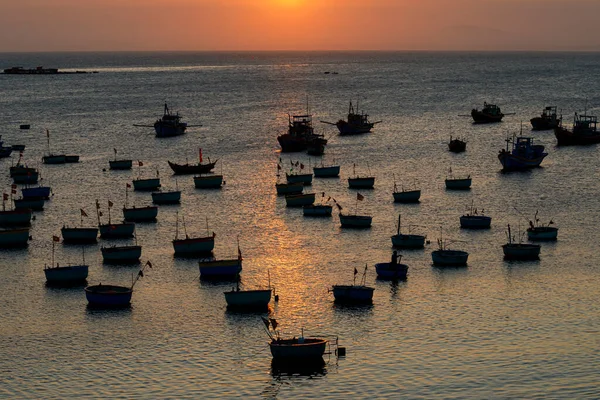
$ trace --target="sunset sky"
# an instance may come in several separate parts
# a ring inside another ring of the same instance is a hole
[[[2,12],[0,16],[0,51],[194,50],[600,50],[600,0],[20,0],[16,1],[2,0]]]

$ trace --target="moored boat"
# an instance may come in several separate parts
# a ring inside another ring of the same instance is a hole
[[[68,163],[78,163],[80,158],[79,155],[65,155],[65,162]]]
[[[153,267],[149,260],[140,270],[130,286],[106,285],[101,284],[97,285],[89,286],[85,288],[86,298],[90,306],[95,307],[126,307],[130,305],[132,297],[133,289],[139,278],[144,276],[144,271],[146,266]]]
[[[557,141],[557,146],[574,145],[587,145],[600,143],[600,133],[597,128],[597,117],[589,115],[578,115],[576,112],[574,119],[572,130],[569,130],[560,124],[554,130]]]
[[[147,191],[156,190],[161,187],[160,180],[160,178],[149,178],[147,179],[135,179],[133,180],[133,184],[134,190],[143,191]]]
[[[53,236],[52,249],[52,260],[50,265],[44,265],[44,271],[47,283],[48,285],[70,285],[84,282],[88,276],[89,267],[85,263],[85,257],[83,254],[83,264],[79,265],[75,265],[59,266],[59,264],[54,265],[54,259],[55,243],[59,241],[59,237]]]
[[[140,222],[155,221],[157,217],[158,211],[158,207],[154,206],[136,207],[131,208],[124,207],[123,212],[124,220],[128,222]]]
[[[515,241],[511,234],[511,228],[509,223],[507,228],[507,232],[508,242],[502,246],[505,260],[535,260],[539,259],[540,252],[541,246],[537,244],[530,244],[521,242],[521,234],[519,231],[519,240]]]
[[[401,233],[401,214],[399,214],[397,226],[397,233],[391,237],[392,244],[394,247],[415,249],[424,247],[426,236],[422,235],[412,234],[405,234]]]
[[[500,122],[504,115],[501,111],[500,107],[496,105],[484,102],[484,106],[481,111],[476,108],[471,110],[471,115],[475,123],[489,123]]]
[[[401,203],[419,203],[421,194],[421,190],[419,189],[405,190],[404,185],[399,192],[397,186],[395,182],[394,183],[393,194],[394,202]]]
[[[43,156],[42,160],[44,164],[65,164],[66,162],[66,155],[62,154],[50,154]]]
[[[29,228],[12,228],[8,229],[0,229],[0,248],[10,248],[25,247],[28,245],[29,235]]]
[[[389,263],[375,263],[376,272],[379,279],[407,280],[408,265],[399,263],[395,264]]]
[[[142,247],[138,245],[129,245],[125,246],[121,246],[101,247],[101,252],[104,262],[127,263],[138,262],[141,256]]]
[[[227,307],[231,309],[256,310],[267,310],[272,294],[272,290],[270,286],[268,289],[240,290],[239,283],[238,281],[237,287],[229,291],[224,292],[225,299],[227,304]]]
[[[32,209],[15,209],[13,210],[4,210],[0,211],[0,226],[9,227],[29,226],[31,222],[32,214]]]
[[[14,199],[14,206],[16,210],[29,209],[35,211],[42,211],[44,208],[44,198],[22,198],[20,199]]]
[[[133,237],[135,229],[135,224],[131,222],[124,221],[120,223],[112,223],[111,218],[111,209],[113,204],[109,199],[108,204],[108,224],[102,224],[100,218],[101,214],[100,209],[100,205],[98,200],[96,200],[96,207],[98,222],[98,226],[101,238],[105,239],[126,238]]]
[[[185,237],[184,239],[178,239],[179,235],[179,218],[177,213],[176,223],[175,238],[172,242],[174,250],[175,256],[191,256],[203,254],[208,254],[212,252],[214,248],[214,240],[216,236],[214,232],[209,236],[208,222],[207,223],[207,237],[200,237],[190,238],[187,233],[185,222],[185,218],[182,218]]]
[[[311,204],[312,205],[307,205],[303,206],[303,216],[327,217],[332,215],[332,211],[333,207],[331,205],[323,204],[315,205]]]
[[[49,199],[51,192],[51,188],[48,186],[39,186],[35,187],[27,187],[21,189],[23,199],[42,199],[46,200]]]
[[[352,215],[344,215],[340,212],[339,216],[341,227],[350,228],[366,228],[371,226],[372,222],[372,216]]]
[[[305,115],[288,115],[288,132],[277,137],[279,143],[283,152],[294,152],[305,151],[309,143],[316,142],[326,146],[327,141],[323,135],[315,134],[312,124],[312,115],[307,114]]]
[[[310,205],[314,203],[315,199],[315,193],[303,193],[299,194],[291,194],[285,195],[286,207],[300,207]]]
[[[460,227],[467,229],[489,229],[491,225],[492,218],[488,216],[483,215],[483,209],[480,214],[477,209],[473,207],[472,203],[470,209],[465,215],[460,216]]]
[[[531,125],[533,130],[549,130],[554,129],[559,126],[563,116],[559,117],[557,113],[557,106],[548,106],[543,109],[542,113],[539,117],[535,117],[530,120]]]
[[[529,220],[529,227],[527,230],[528,239],[532,241],[552,241],[557,240],[558,228],[550,225],[555,224],[551,219],[547,225],[545,225],[540,223],[538,217],[538,213],[537,210],[533,221]]]
[[[446,177],[445,182],[445,186],[447,190],[470,190],[471,188],[472,180],[470,176],[466,178],[455,178],[452,176],[448,177]]]
[[[340,135],[349,135],[369,133],[375,124],[379,123],[382,121],[370,122],[368,118],[368,114],[359,112],[358,101],[355,109],[351,101],[350,103],[347,117],[347,121],[341,119],[336,123],[321,121],[323,123],[334,125],[338,128]]]
[[[505,171],[523,170],[538,167],[548,154],[544,150],[544,145],[533,145],[533,138],[518,136],[520,137],[507,138],[506,141],[507,144],[505,149],[500,150],[498,157]],[[508,147],[512,144],[512,148]]]
[[[358,176],[355,171],[355,163],[353,166],[353,171],[354,177],[348,177],[348,184],[349,188],[372,189],[375,181],[375,177],[370,176],[362,177]],[[370,175],[370,170],[369,173]]]
[[[175,191],[160,191],[151,193],[152,199],[152,203],[162,205],[169,204],[179,204],[181,199],[181,191],[177,190]]]
[[[200,279],[234,280],[240,277],[238,276],[242,270],[242,260],[240,256],[236,259],[215,260],[205,261],[199,261]]]
[[[204,164],[200,163],[196,164],[188,164],[190,163],[182,164],[178,164],[168,161],[169,166],[173,170],[174,174],[180,175],[181,174],[198,174],[207,173],[214,169],[215,165],[218,160],[217,161]]]
[[[98,228],[87,228],[83,227],[75,228],[71,228],[64,226],[61,229],[62,238],[65,243],[92,243],[97,242]]]
[[[465,251],[459,250],[455,250],[447,249],[445,245],[445,241],[440,237],[438,241],[439,248],[431,253],[432,257],[433,265],[440,267],[453,267],[466,266],[467,264],[469,253]]]
[[[109,160],[109,169],[112,170],[128,170],[132,168],[133,163],[131,159],[117,159],[117,150],[115,147],[114,152],[115,156],[114,160]]]
[[[276,183],[276,187],[277,195],[298,194],[302,193],[304,186],[305,185],[301,182],[297,182],[299,183]]]
[[[194,176],[194,182],[195,188],[201,189],[218,188],[222,187],[223,181],[223,175],[212,174],[206,175]]]
[[[324,178],[325,177],[338,177],[340,172],[340,166],[338,165],[332,165],[328,166],[320,165],[322,166],[317,166],[313,167],[313,171],[314,177]]]
[[[302,183],[304,185],[311,185],[313,177],[312,173],[297,173],[293,172],[289,174],[287,172],[286,175],[286,179],[288,184],[298,183]]]
[[[358,270],[354,267],[354,280],[352,285],[333,285],[331,290],[334,296],[334,301],[338,303],[372,303],[374,288],[366,286],[366,278],[367,266],[365,266],[364,272],[360,284],[356,285],[356,275],[358,274]]]
[[[449,151],[456,153],[460,153],[466,151],[466,141],[457,138],[453,139],[450,135],[450,140],[448,144]]]

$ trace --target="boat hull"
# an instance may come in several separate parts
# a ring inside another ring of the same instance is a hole
[[[214,236],[210,236],[206,237],[194,238],[182,239],[178,239],[172,241],[175,255],[189,255],[204,254],[211,253],[214,248]]]
[[[590,145],[600,143],[600,133],[578,134],[568,130],[562,127],[558,127],[553,130],[557,139],[557,146],[578,145]]]
[[[346,121],[341,120],[336,123],[336,127],[337,127],[340,135],[354,135],[359,134],[370,133],[373,127],[374,127],[374,123],[360,124],[360,125],[349,123]]]
[[[51,188],[47,186],[38,186],[40,187],[24,188],[21,189],[23,199],[43,199],[47,200],[50,196]]]
[[[237,279],[242,269],[242,260],[238,259],[234,259],[232,260],[201,261],[199,263],[200,275],[201,279]]]
[[[66,155],[65,158],[65,162],[68,163],[78,163],[80,157],[77,155]]]
[[[448,144],[449,151],[456,153],[460,153],[466,151],[466,142],[462,141],[458,139],[453,139],[455,140],[451,140]]]
[[[332,215],[332,211],[333,207],[328,205],[308,205],[303,207],[303,215],[305,216],[324,217],[328,217]]]
[[[420,201],[421,191],[419,190],[415,190],[411,191],[393,192],[394,202],[401,203],[417,203]]]
[[[313,169],[314,177],[322,177],[320,178],[329,177],[338,177],[340,172],[340,166],[330,166],[326,167],[314,167]]]
[[[434,265],[439,266],[466,266],[469,254],[467,252],[456,250],[437,250],[432,252],[432,260]]]
[[[410,248],[414,249],[419,248],[423,248],[425,243],[425,236],[420,235],[402,234],[398,234],[391,237],[393,247],[404,248]]]
[[[178,164],[168,161],[170,167],[176,175],[185,174],[199,174],[208,173],[214,168],[217,161],[212,163],[202,164],[201,163],[197,164]]]
[[[113,224],[109,224],[99,225],[100,237],[105,239],[116,238],[128,238],[133,237],[135,229],[135,224],[126,222],[125,223]]]
[[[503,245],[504,258],[508,260],[535,260],[539,259],[540,251],[542,247],[538,245],[528,244],[512,243]]]
[[[350,285],[334,285],[332,289],[335,301],[339,303],[371,303],[373,296],[374,288],[364,286]]]
[[[460,224],[461,228],[470,229],[489,229],[491,226],[491,217],[485,216],[460,216]]]
[[[32,210],[30,209],[16,209],[18,210],[6,211],[0,211],[0,226],[10,226],[8,227],[17,226],[27,226],[31,224]]]
[[[111,285],[97,285],[91,286],[85,288],[86,297],[89,305],[103,307],[125,307],[130,305],[132,296],[132,289],[127,287]]]
[[[133,222],[155,221],[157,217],[158,211],[158,207],[154,206],[148,206],[150,207],[130,208],[123,208],[123,213],[125,221]]]
[[[287,195],[285,196],[286,206],[289,207],[301,207],[314,204],[315,198],[315,193],[310,193],[306,194]]]
[[[209,175],[207,176],[194,176],[194,182],[195,188],[203,189],[204,188],[220,188],[223,183],[223,175]]]
[[[446,179],[445,182],[446,189],[451,190],[470,190],[472,182],[472,178],[467,178],[463,179]]]
[[[159,178],[151,178],[149,179],[143,179],[133,180],[133,182],[134,190],[141,191],[146,191],[155,190],[161,187],[160,180]]]
[[[14,199],[14,206],[16,210],[21,210],[30,209],[34,211],[42,211],[44,208],[44,199],[41,198],[37,199]]]
[[[541,157],[529,158],[516,156],[507,152],[501,152],[498,157],[505,171],[512,170],[524,170],[539,167],[542,162],[547,155],[547,153],[543,153]]]
[[[303,137],[293,136],[289,134],[285,134],[277,137],[277,139],[281,147],[281,152],[299,152],[307,150],[307,140]]]
[[[46,155],[48,156],[43,156],[43,163],[46,164],[62,164],[66,163],[66,155]]]
[[[232,290],[224,293],[228,308],[243,309],[267,309],[271,298],[272,292],[270,288],[266,290],[254,290],[242,291]]]
[[[349,188],[357,188],[370,189],[374,187],[375,177],[366,177],[362,178],[348,178],[348,184]]]
[[[297,339],[274,339],[269,343],[271,353],[274,359],[285,361],[318,359],[322,357],[325,352],[327,341],[322,339],[312,338]]]
[[[39,172],[35,171],[36,172],[29,172],[25,174],[18,174],[12,175],[13,183],[18,184],[34,184],[38,183],[39,177]]]
[[[554,129],[558,127],[560,123],[560,119],[550,119],[539,117],[535,117],[530,120],[530,122],[532,126],[532,130],[540,131],[543,130],[550,130]]]
[[[101,250],[103,261],[109,263],[113,262],[117,263],[121,262],[128,263],[134,262],[138,262],[141,256],[142,249],[141,246],[137,246],[124,246],[106,247],[102,247]]]
[[[10,248],[25,247],[28,245],[29,235],[29,229],[25,228],[23,229],[18,229],[0,230],[0,248]]]
[[[557,240],[558,228],[552,227],[536,227],[527,229],[528,239],[532,241],[552,241]]]
[[[181,197],[181,191],[172,191],[170,192],[154,192],[150,195],[152,195],[152,202],[155,204],[179,204]]]
[[[132,167],[132,160],[110,160],[109,163],[109,169],[112,170],[130,170]]]
[[[340,214],[339,216],[341,227],[346,228],[367,228],[371,226],[372,222],[372,217],[368,216],[350,215],[344,215]]]
[[[64,227],[60,230],[62,235],[64,243],[92,243],[97,242],[98,228],[70,228]]]
[[[393,265],[390,263],[376,263],[375,267],[378,278],[383,279],[390,279],[405,280],[407,279],[408,267],[406,264],[399,264]]]
[[[276,187],[277,195],[295,194],[299,194],[303,192],[304,184],[300,182],[297,183],[294,183],[290,184],[286,183],[276,184]]]
[[[52,284],[67,284],[80,282],[84,282],[87,278],[89,269],[87,265],[78,265],[76,266],[54,267],[48,267],[44,269],[44,271],[47,283]]]
[[[313,175],[311,174],[286,174],[287,183],[289,184],[298,183],[302,183],[305,185],[311,185],[312,183]]]
[[[174,125],[172,124],[167,124],[157,121],[154,126],[156,137],[162,138],[163,137],[170,137],[182,135],[186,133],[187,125],[186,123],[179,123]]]
[[[473,111],[472,109],[471,115],[474,121],[474,123],[480,124],[489,123],[494,123],[501,122],[502,118],[503,118],[504,114],[500,113],[501,114],[495,114],[495,115],[482,112],[482,111],[474,109]]]

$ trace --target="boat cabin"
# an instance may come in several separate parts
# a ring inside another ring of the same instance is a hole
[[[583,115],[579,115],[575,114],[574,121],[574,125],[573,132],[597,132],[597,117],[595,116]]]
[[[493,104],[489,104],[486,102],[484,102],[484,107],[482,110],[483,113],[486,113],[492,115],[500,115],[501,113],[500,107],[497,107],[499,106]]]

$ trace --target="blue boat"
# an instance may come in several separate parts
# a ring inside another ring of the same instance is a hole
[[[181,197],[181,191],[160,191],[158,192],[152,192],[152,203],[162,205],[167,204],[179,204]]]
[[[549,154],[544,151],[544,145],[533,145],[533,138],[527,137],[518,137],[510,139],[506,139],[506,149],[500,150],[498,157],[503,167],[503,171],[524,170],[539,167],[544,158]],[[512,142],[512,149],[509,151],[509,147]]]
[[[131,262],[136,262],[140,260],[142,250],[141,246],[135,245],[129,246],[123,246],[101,247],[101,251],[104,262],[126,263]]]
[[[160,180],[159,178],[150,178],[148,179],[137,179],[133,180],[133,184],[134,190],[143,191],[147,191],[156,190],[161,187]]]
[[[35,187],[29,187],[21,189],[22,193],[22,197],[25,199],[45,199],[45,200],[49,199],[51,192],[51,188],[48,186],[39,186]]]
[[[89,267],[86,265],[80,265],[66,266],[60,267],[57,263],[57,266],[48,266],[44,268],[45,277],[48,284],[59,285],[64,285],[85,282],[88,276]]]
[[[14,210],[6,210],[0,211],[0,226],[11,227],[25,226],[29,226],[32,216],[32,209],[16,209]]]
[[[221,260],[203,261],[199,261],[200,279],[224,279],[233,280],[238,278],[242,268],[242,258],[237,259]]]
[[[40,199],[27,199],[21,198],[23,199],[14,199],[14,205],[16,210],[25,209],[30,209],[36,211],[42,211],[44,207],[44,199],[38,198]]]
[[[223,175],[205,175],[203,176],[194,176],[194,184],[196,188],[220,188],[223,183]]]
[[[0,230],[0,248],[8,248],[25,247],[28,245],[29,235],[29,228],[21,228],[17,229],[10,229]]]
[[[132,208],[123,208],[124,220],[130,222],[134,222],[155,221],[157,217],[158,211],[158,207],[154,206],[138,207],[137,209],[135,206]]]

